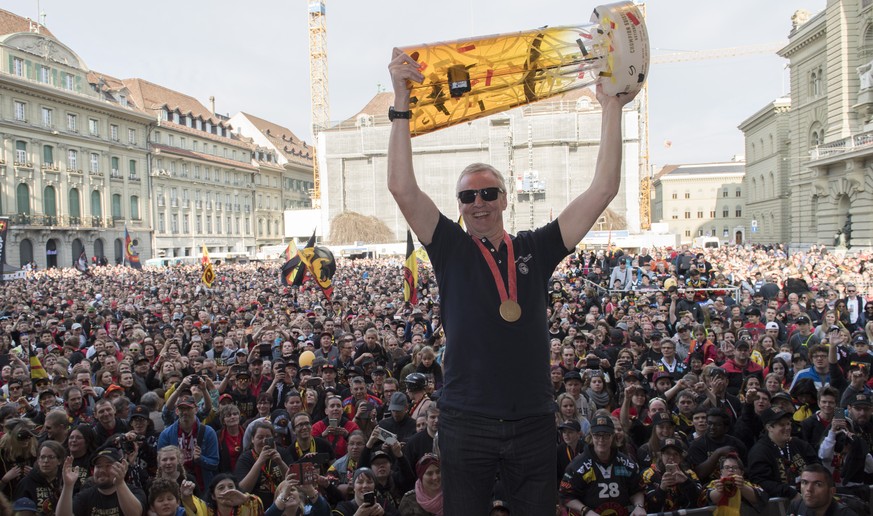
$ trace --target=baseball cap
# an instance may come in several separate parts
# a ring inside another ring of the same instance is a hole
[[[766,330],[779,330],[779,326],[777,322],[771,321],[766,324],[765,327]]]
[[[810,318],[804,315],[801,315],[795,319],[795,323],[798,324],[809,324],[811,323]]]
[[[832,325],[828,328],[828,332],[839,331],[842,329],[838,326],[836,325]]]
[[[771,397],[771,403],[773,403],[779,400],[783,400],[793,404],[793,400],[791,397],[791,395],[785,392],[778,392]]]
[[[491,505],[491,511],[488,513],[491,514],[496,510],[502,510],[506,512],[506,513],[510,513],[510,509],[506,502],[502,500],[494,500]]]
[[[107,395],[113,392],[124,392],[124,389],[120,386],[116,384],[111,384],[110,386],[106,388],[104,395]]]
[[[114,463],[115,462],[121,462],[123,457],[120,450],[113,446],[106,446],[96,452],[93,457],[91,461],[92,465],[96,463],[99,459],[104,458],[109,460]]]
[[[759,309],[755,307],[750,307],[745,312],[747,316],[759,316],[759,318],[761,314],[760,309]]]
[[[71,330],[82,329],[82,325],[79,323],[74,323],[71,328]]]
[[[371,454],[370,459],[370,464],[374,463],[377,459],[385,459],[389,461],[389,462],[393,462],[390,455],[383,450],[376,450]]]
[[[147,420],[150,419],[150,411],[146,406],[142,405],[137,405],[133,410],[130,415],[130,420],[139,417]]]
[[[15,501],[12,510],[16,513],[20,511],[26,512],[28,511],[36,513],[37,509],[36,503],[31,498],[20,498]]]
[[[227,400],[231,402],[232,404],[234,401],[232,395],[226,393],[221,395],[218,399],[218,403],[220,404],[224,401]]]
[[[672,384],[674,380],[672,376],[669,372],[665,371],[658,371],[653,374],[652,382],[656,384],[660,379],[668,379]]]
[[[873,401],[869,395],[864,393],[858,393],[853,396],[849,399],[847,404],[851,406],[860,406],[864,405],[869,406],[873,406]]]
[[[640,373],[634,370],[631,370],[626,372],[623,376],[623,380],[625,383],[631,380],[641,381],[641,377]]]
[[[558,426],[558,430],[570,430],[578,432],[581,432],[581,425],[579,421],[573,420],[569,420],[571,421],[566,421],[562,423]]]
[[[388,408],[389,411],[400,411],[408,409],[408,400],[405,394],[401,392],[394,392],[390,398],[390,402]]]
[[[744,339],[741,339],[736,345],[736,349],[745,348],[745,349],[749,349],[750,348],[750,344],[748,340]]]
[[[662,423],[669,423],[673,424],[674,422],[671,415],[667,413],[663,412],[655,413],[651,418],[651,425],[655,426]]]
[[[600,415],[595,417],[592,422],[590,432],[593,433],[603,432],[610,433],[615,433],[615,427],[614,423],[611,418],[612,417]]]
[[[568,372],[564,374],[563,378],[564,382],[575,380],[582,382],[582,378],[581,374],[577,371],[568,371]]]
[[[185,396],[180,396],[176,402],[176,407],[196,407],[196,405],[193,396],[183,395]]]
[[[660,445],[660,449],[663,450],[669,448],[673,448],[681,453],[685,453],[685,446],[683,442],[679,439],[671,437],[661,440]]]
[[[771,407],[763,411],[760,415],[762,422],[766,425],[774,423],[784,418],[790,418],[793,416],[789,412],[779,409],[775,409]]]
[[[867,338],[865,334],[859,333],[854,336],[852,340],[853,345],[854,344],[861,344],[868,345],[869,343]]]

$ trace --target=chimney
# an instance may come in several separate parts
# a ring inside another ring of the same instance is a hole
[[[214,96],[210,96],[209,98],[210,104],[210,109],[212,114],[214,114],[216,113],[215,106],[215,98]]]

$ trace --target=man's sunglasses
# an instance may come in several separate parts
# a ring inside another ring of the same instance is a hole
[[[480,196],[483,201],[493,201],[497,199],[500,193],[504,193],[502,189],[498,187],[490,187],[477,190],[466,190],[458,192],[458,198],[462,204],[470,204],[474,202],[477,195]]]

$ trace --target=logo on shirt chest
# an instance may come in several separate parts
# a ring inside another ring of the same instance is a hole
[[[532,253],[524,256],[519,256],[517,260],[516,259],[517,265],[517,269],[519,273],[526,275],[529,273],[530,269],[526,262],[530,261],[533,258]]]

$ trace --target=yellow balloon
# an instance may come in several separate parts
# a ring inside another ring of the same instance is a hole
[[[301,353],[298,362],[300,367],[311,366],[315,358],[314,352],[308,350]]]

